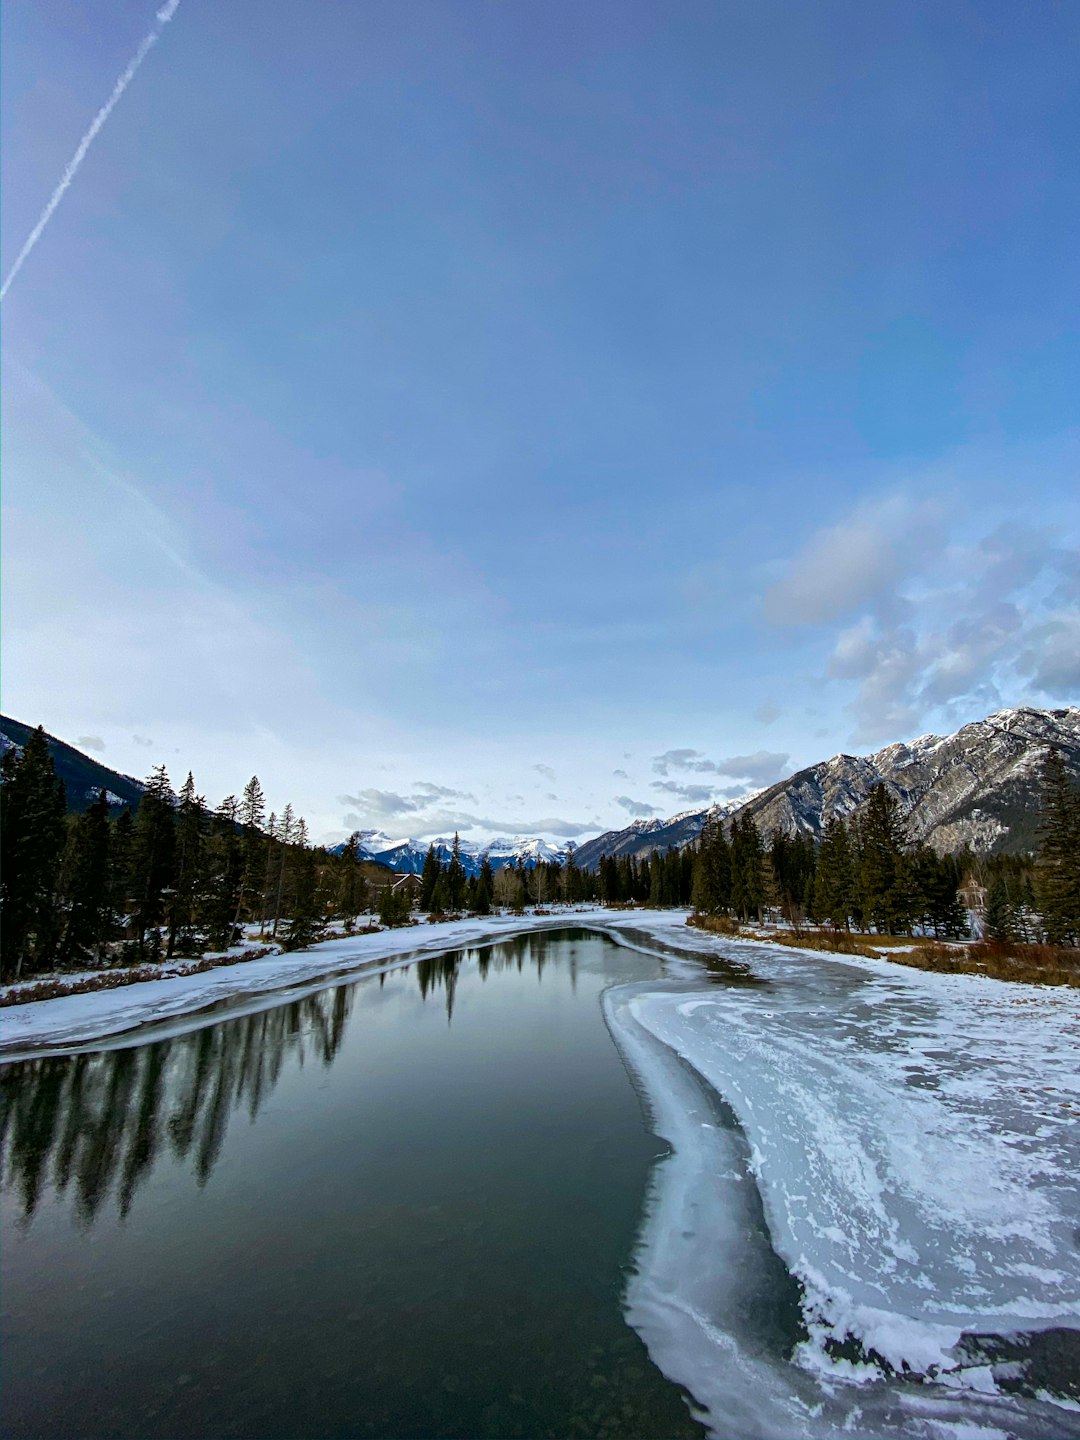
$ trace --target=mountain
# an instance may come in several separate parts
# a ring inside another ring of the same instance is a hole
[[[596,870],[602,857],[610,855],[618,857],[629,855],[637,857],[649,855],[655,850],[663,852],[673,848],[680,848],[697,840],[707,819],[724,820],[746,803],[743,797],[737,801],[720,803],[701,809],[681,812],[665,820],[658,818],[635,821],[624,829],[605,833],[580,845],[575,852],[575,860],[581,869]]]
[[[86,810],[103,788],[107,791],[110,806],[117,808],[137,808],[144,788],[141,782],[98,763],[80,751],[51,735],[46,736],[57,775],[64,782],[69,811],[80,813]],[[0,715],[0,754],[14,747],[22,749],[35,727]]]
[[[911,841],[926,842],[942,853],[968,845],[980,853],[1029,850],[1034,844],[1039,810],[1041,765],[1049,749],[1058,748],[1072,773],[1080,779],[1080,707],[1046,710],[1023,707],[998,711],[947,736],[926,735],[907,743],[896,743],[865,757],[841,754],[809,767],[751,799],[748,809],[766,835],[774,829],[819,836],[826,821],[834,815],[845,817],[860,807],[876,783],[884,783],[900,802]]]
[[[539,863],[564,862],[567,852],[565,848],[558,848],[539,838],[515,837],[495,840],[483,845],[465,840],[459,841],[461,863],[466,875],[478,875],[485,856],[496,871],[506,865],[521,861],[527,870]],[[363,857],[391,867],[400,873],[421,873],[429,843],[444,864],[449,861],[452,850],[452,838],[440,837],[430,842],[407,838],[395,840],[378,830],[356,831]],[[332,847],[339,853],[343,845]]]
[[[725,819],[746,808],[766,836],[776,829],[819,837],[827,820],[835,815],[847,818],[863,804],[876,784],[884,783],[900,802],[911,840],[929,843],[942,854],[969,845],[980,854],[1030,850],[1035,843],[1040,797],[1040,770],[1049,748],[1059,749],[1072,773],[1080,780],[1080,707],[1045,710],[1021,707],[999,711],[948,736],[925,735],[907,743],[894,743],[866,757],[840,754],[807,768],[750,797],[661,820],[637,821],[622,830],[608,832],[580,846],[575,857],[582,868],[595,869],[603,855],[645,855],[656,849],[679,848],[697,839],[707,818]]]

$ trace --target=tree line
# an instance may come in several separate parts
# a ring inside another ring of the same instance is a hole
[[[691,902],[702,914],[724,914],[743,921],[760,919],[768,912],[779,912],[794,929],[807,921],[839,928],[894,934],[930,933],[945,939],[968,934],[967,914],[958,893],[966,880],[986,882],[985,930],[989,937],[1074,946],[1080,944],[1080,793],[1059,752],[1051,751],[1044,764],[1037,850],[1032,856],[975,857],[969,850],[940,856],[929,845],[909,843],[898,799],[882,783],[875,787],[865,804],[850,817],[833,816],[827,821],[820,841],[776,831],[766,845],[751,814],[736,815],[727,829],[716,821],[705,826],[694,862]]]
[[[329,917],[349,922],[369,906],[369,886],[354,845],[338,856],[311,844],[304,819],[288,803],[280,814],[269,813],[259,778],[252,777],[239,798],[231,794],[212,810],[197,790],[191,773],[175,793],[164,765],[150,772],[137,811],[125,809],[113,817],[104,789],[82,815],[68,814],[63,784],[57,779],[44,730],[39,726],[21,750],[14,746],[4,754],[0,776],[0,923],[4,932],[0,973],[5,981],[82,961],[150,961],[228,948],[242,936],[244,925],[258,924],[262,932],[294,950],[310,943]]]

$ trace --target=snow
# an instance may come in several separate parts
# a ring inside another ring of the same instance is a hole
[[[533,929],[585,925],[662,959],[661,978],[606,991],[604,1017],[670,1154],[655,1169],[624,1307],[657,1365],[706,1407],[714,1433],[740,1435],[1080,1435],[1080,1413],[1062,1397],[1022,1398],[1000,1391],[1011,1371],[957,1345],[963,1334],[1018,1334],[1051,1327],[1080,1328],[1080,1192],[1080,992],[927,973],[873,959],[831,956],[709,935],[685,926],[683,913],[578,908],[540,917],[491,917],[363,935],[192,976],[12,1007],[0,1014],[0,1058],[127,1037],[130,1044],[171,1028],[193,1028],[316,988],[338,977],[378,972],[412,959]],[[801,1314],[785,1358],[758,1333],[768,1318],[763,1293]],[[741,966],[733,979],[703,962]]]
[[[1075,1177],[1080,1170],[1080,995],[1071,991],[925,973],[870,960],[810,956],[769,945],[673,935],[670,921],[647,921],[644,928],[666,942],[739,959],[762,985],[618,987],[606,996],[609,1025],[675,1150],[647,1228],[630,1304],[657,1362],[720,1415],[731,1413],[731,1355],[739,1327],[717,1319],[715,1269],[732,1203],[716,1198],[715,1135],[694,1119],[669,1062],[673,1054],[733,1109],[746,1143],[746,1171],[756,1181],[773,1247],[800,1283],[808,1338],[795,1353],[799,1368],[825,1386],[881,1386],[883,1366],[932,1378],[962,1395],[965,1405],[1021,1403],[999,1395],[991,1367],[964,1361],[955,1348],[963,1332],[1019,1333],[1056,1326],[1080,1328],[1080,1257],[1075,1242],[1080,1209]],[[774,1406],[765,1434],[802,1433],[789,1385],[771,1385],[767,1374],[752,1386]],[[710,1244],[676,1254],[689,1200]],[[1080,1433],[1059,1418],[1049,1433]],[[893,1424],[881,1413],[873,1422],[884,1434]]]

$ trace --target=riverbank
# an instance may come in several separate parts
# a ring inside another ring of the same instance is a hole
[[[255,1010],[268,1003],[268,997],[310,990],[335,979],[379,972],[420,958],[533,930],[579,925],[601,929],[628,944],[630,930],[689,960],[737,956],[752,969],[754,953],[783,951],[896,973],[897,963],[930,979],[996,987],[998,977],[962,962],[952,968],[926,962],[925,947],[829,950],[825,934],[731,931],[730,922],[702,924],[684,910],[613,909],[590,905],[547,907],[539,914],[478,916],[355,934],[322,941],[303,951],[285,952],[252,942],[220,956],[162,966],[158,973],[85,971],[67,978],[74,991],[50,998],[5,999],[15,986],[0,992],[0,1060],[143,1035],[146,1027],[191,1027],[196,1017]],[[1008,976],[1036,994],[1045,989],[1021,974]],[[37,982],[21,982],[24,991]]]
[[[936,973],[976,975],[1003,981],[1080,988],[1080,950],[1027,943],[984,940],[966,941],[942,941],[926,936],[896,936],[805,928],[798,931],[739,924],[727,917],[691,914],[686,921],[689,926],[718,936],[753,941],[842,958],[855,957],[886,960],[912,968]]]
[[[671,912],[636,912],[613,915],[598,906],[549,908],[541,915],[494,915],[368,932],[322,941],[303,951],[288,952],[256,946],[257,955],[242,947],[223,957],[207,957],[212,963],[193,962],[190,970],[179,974],[176,963],[161,967],[161,973],[132,981],[122,972],[85,972],[69,978],[74,982],[121,977],[79,992],[6,1004],[0,1011],[0,1059],[105,1041],[208,1011],[221,1012],[258,1008],[267,996],[287,993],[341,977],[378,972],[423,956],[472,945],[533,929],[633,920],[643,914],[670,918]],[[678,912],[678,924],[682,926],[686,912]]]

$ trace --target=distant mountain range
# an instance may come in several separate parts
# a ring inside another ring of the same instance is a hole
[[[926,735],[907,743],[894,743],[869,756],[836,755],[737,802],[685,812],[668,820],[639,821],[580,845],[575,858],[585,868],[595,869],[603,855],[643,855],[693,842],[709,819],[727,820],[746,809],[766,836],[775,829],[818,837],[832,815],[848,817],[863,804],[876,784],[884,783],[899,801],[911,840],[927,843],[943,853],[969,845],[979,853],[1018,852],[1033,847],[1038,822],[1040,770],[1048,749],[1058,748],[1071,772],[1080,780],[1080,707],[1045,710],[1024,707],[999,711],[948,736]]]
[[[884,783],[899,800],[912,841],[926,841],[942,853],[968,845],[981,854],[1030,850],[1036,838],[1041,765],[1049,749],[1057,748],[1075,777],[1080,778],[1080,707],[1046,710],[1023,707],[1001,710],[948,736],[926,735],[907,743],[894,743],[866,757],[841,754],[804,769],[771,787],[723,804],[681,812],[667,819],[638,820],[623,829],[608,831],[575,847],[576,864],[594,870],[604,856],[642,856],[695,842],[708,818],[726,821],[748,810],[766,836],[776,829],[818,837],[831,816],[849,816],[864,803],[875,784]],[[70,810],[83,812],[104,787],[114,807],[138,807],[143,783],[102,765],[63,741],[48,736],[57,773],[65,782]],[[528,869],[543,861],[564,863],[569,849],[535,837],[517,836],[483,844],[461,840],[461,860],[467,874],[478,874],[485,855],[495,870],[519,861]],[[357,831],[364,858],[401,872],[420,873],[429,842],[410,838],[395,839],[378,830]],[[0,716],[0,751],[25,744],[32,727]],[[431,843],[443,861],[449,859],[452,839],[443,836]]]
[[[48,734],[49,748],[58,777],[64,782],[69,810],[78,813],[84,812],[104,788],[107,792],[109,804],[117,810],[124,808],[137,808],[144,788],[140,781],[102,765],[72,746]],[[4,716],[0,716],[0,755],[13,747],[22,748],[35,728]]]
[[[460,862],[467,876],[478,875],[485,857],[489,860],[493,871],[520,861],[529,870],[539,863],[564,863],[567,853],[566,847],[556,847],[539,838],[515,837],[507,840],[498,839],[483,845],[465,840],[459,840]],[[452,851],[453,838],[441,837],[431,841],[411,839],[395,840],[378,830],[356,831],[363,857],[391,867],[399,872],[420,874],[429,845],[433,845],[437,855],[444,864],[449,861]],[[332,848],[339,852],[343,847],[339,845]]]

